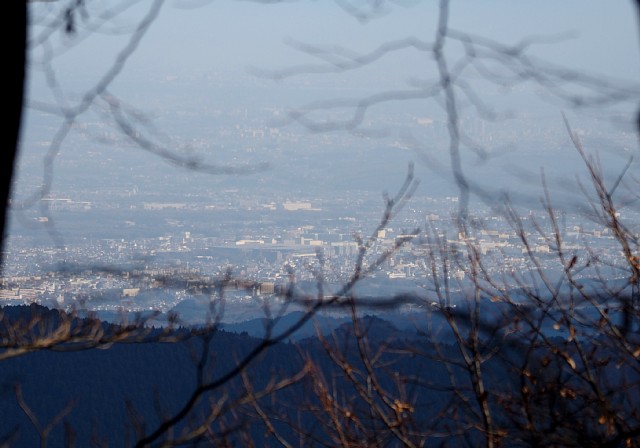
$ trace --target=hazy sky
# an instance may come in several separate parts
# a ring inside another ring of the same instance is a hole
[[[307,43],[343,46],[354,50],[367,51],[387,41],[408,37],[432,41],[437,20],[437,2],[433,0],[389,2],[384,14],[363,23],[332,1],[290,1],[274,4],[261,4],[249,1],[228,1],[175,0],[167,2],[130,63],[132,68],[141,67],[169,70],[177,66],[203,70],[238,69],[251,65],[273,68],[280,68],[301,58],[300,54],[282,43],[287,38]],[[639,73],[640,59],[635,11],[631,1],[573,0],[540,0],[535,2],[522,0],[453,0],[451,4],[451,27],[511,44],[529,36],[554,36],[571,33],[563,42],[536,46],[533,52],[554,61],[615,76],[636,79]],[[124,33],[134,26],[151,2],[141,1],[82,41],[69,55],[70,65],[62,58],[59,66],[71,67],[76,71],[95,69],[108,62],[110,53],[121,46],[123,40],[110,35],[115,31]],[[105,11],[105,2],[88,2],[90,11]],[[349,0],[353,4],[366,3],[358,0]],[[65,39],[55,39],[54,45]],[[48,6],[36,5],[40,9]]]
[[[407,6],[398,6],[389,1],[387,14],[363,23],[329,0],[288,2],[272,5],[228,1],[198,2],[181,0],[168,3],[142,47],[159,58],[159,48],[164,62],[177,61],[204,67],[241,66],[251,64],[280,66],[294,56],[282,43],[283,38],[291,38],[310,43],[343,45],[349,48],[367,50],[386,41],[412,36],[429,41],[433,39],[437,16],[437,2],[432,0],[398,2]],[[635,11],[631,1],[573,0],[543,0],[534,2],[522,0],[453,0],[451,4],[451,27],[511,44],[530,36],[551,36],[569,32],[575,37],[554,45],[542,45],[535,51],[556,61],[633,79],[637,77],[640,58]]]
[[[304,63],[318,64],[319,60],[293,47],[291,41],[364,54],[386,43],[412,38],[429,43],[434,41],[438,15],[438,1],[400,0],[383,2],[382,13],[364,22],[338,5],[365,5],[376,2],[361,0],[261,2],[248,1],[167,0],[111,90],[129,98],[133,93],[144,95],[146,90],[160,87],[150,83],[149,75],[162,79],[168,75],[194,75],[218,72],[250,74],[252,69],[278,70]],[[582,74],[609,77],[614,84],[622,81],[637,84],[640,67],[639,33],[632,1],[574,0],[482,0],[452,0],[450,7],[450,28],[471,34],[475,39],[487,38],[510,46],[528,38],[543,39],[528,49],[528,54]],[[88,2],[88,19],[76,13],[77,32],[72,35],[59,33],[51,36],[32,53],[31,98],[52,99],[38,62],[43,55],[54,54],[53,65],[58,75],[57,80],[68,94],[82,93],[96,82],[108,69],[152,4],[150,0],[135,2]],[[312,75],[308,79],[309,90],[334,85],[368,88],[373,92],[389,89],[405,89],[415,82],[432,81],[438,75],[431,53],[409,49],[386,56],[365,69],[349,73]],[[56,13],[45,14],[46,10],[59,8],[62,2],[32,4],[33,36],[41,36]],[[450,67],[455,66],[461,49],[460,42],[448,40],[445,47]],[[101,23],[98,17],[119,9],[124,11]],[[636,109],[636,101],[630,100],[626,110]],[[471,83],[477,74],[464,72]],[[566,106],[554,103],[556,110]]]
[[[438,17],[438,1],[397,0],[385,3],[383,11],[376,17],[363,21],[341,8],[340,4],[365,5],[369,2],[354,0],[285,1],[273,4],[248,1],[172,0],[165,3],[112,89],[127,100],[135,94],[142,99],[148,90],[164,88],[162,84],[153,84],[150,79],[163,80],[169,75],[195,75],[216,72],[237,73],[248,77],[251,68],[277,70],[303,63],[318,63],[317,59],[297,50],[286,43],[297,42],[365,54],[385,43],[410,38],[433,43]],[[543,40],[529,49],[530,55],[584,74],[602,75],[637,85],[640,61],[636,12],[631,1],[576,0],[451,0],[450,28],[471,34],[475,39],[486,38],[512,46],[524,39],[533,38]],[[61,33],[52,35],[32,54],[31,99],[52,99],[44,84],[38,60],[52,48],[59,82],[67,93],[82,93],[108,69],[153,3],[145,0],[137,2],[88,2],[88,20],[77,14],[78,31],[72,35]],[[381,59],[365,70],[352,74],[317,74],[308,77],[309,98],[325,99],[319,87],[346,85],[341,97],[358,97],[366,87],[372,92],[393,88],[404,88],[435,77],[436,66],[430,53],[406,50]],[[34,40],[47,30],[46,25],[56,16],[45,12],[66,3],[32,3]],[[261,79],[262,86],[267,85],[275,108],[286,94],[287,81],[280,84]],[[445,49],[452,67],[461,49],[459,43],[448,40]],[[556,127],[562,128],[560,114],[563,104],[552,104],[549,109]],[[623,116],[632,117],[639,100],[631,95]],[[100,15],[114,11],[117,6],[124,11],[96,27]],[[226,101],[225,107],[233,107],[234,94],[224,97],[217,92],[210,101]],[[490,95],[488,91],[476,88],[478,95]],[[488,97],[492,104],[501,99]],[[191,95],[205,94],[196,89]],[[144,100],[135,107],[145,108]],[[468,72],[473,84],[474,72]]]

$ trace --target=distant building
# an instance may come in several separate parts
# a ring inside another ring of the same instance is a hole
[[[138,295],[140,290],[140,288],[124,288],[122,292],[122,296],[125,297],[134,297]]]
[[[21,299],[28,301],[35,301],[36,297],[39,292],[34,288],[20,288],[19,291],[19,295]]]
[[[259,293],[262,295],[267,294],[274,294],[275,290],[275,284],[272,282],[262,282],[264,283],[260,283],[259,289]]]
[[[0,300],[17,300],[21,298],[18,294],[18,290],[16,289],[8,289],[10,290],[4,289],[0,289]]]
[[[235,242],[236,247],[237,246],[244,245],[262,245],[264,244],[264,240],[254,240],[246,239],[242,239]]]
[[[283,208],[288,211],[306,210],[310,210],[311,208],[311,203],[309,202],[284,202],[283,204]]]
[[[143,203],[143,210],[162,210],[171,209],[178,210],[185,209],[188,205],[185,203],[160,203],[155,202],[151,203]]]

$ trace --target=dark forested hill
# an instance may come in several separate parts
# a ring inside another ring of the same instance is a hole
[[[545,339],[545,345],[534,344],[540,333],[527,340],[527,331],[516,335],[516,327],[481,329],[480,346],[471,339],[444,338],[432,328],[432,332],[401,330],[384,319],[368,316],[344,323],[330,333],[265,347],[244,370],[203,393],[171,430],[165,431],[149,445],[154,447],[168,441],[179,446],[280,446],[284,442],[293,446],[362,446],[394,446],[431,440],[450,446],[476,446],[487,441],[481,421],[489,417],[504,446],[530,446],[549,443],[559,446],[598,446],[605,442],[621,447],[634,432],[640,378],[632,360],[623,365],[621,353],[595,339],[579,345],[562,333]],[[216,330],[201,332],[179,329],[170,332],[150,331],[140,341],[105,345],[101,349],[62,345],[53,350],[43,349],[0,361],[0,435],[6,446],[30,447],[39,445],[44,438],[49,446],[132,446],[180,413],[200,384],[211,384],[231,371],[264,340],[246,334]],[[47,333],[69,317],[60,312],[33,306],[5,308],[1,323],[6,352],[12,324],[32,322],[34,314],[40,318],[32,331]],[[602,412],[614,404],[619,415],[627,415],[628,428],[608,429],[602,422]],[[102,322],[104,334],[116,334],[122,328]],[[71,325],[82,327],[86,321],[75,319]]]
[[[153,336],[146,342],[114,344],[106,349],[73,350],[66,352],[42,350],[2,361],[0,373],[0,434],[14,446],[38,446],[39,434],[26,412],[31,412],[43,429],[50,423],[56,423],[48,436],[49,446],[60,446],[75,439],[77,446],[87,446],[91,443],[122,446],[136,442],[136,429],[156,427],[166,416],[176,413],[196,388],[198,359],[203,348],[203,340],[183,330],[177,343],[153,342]],[[343,351],[350,361],[362,368],[350,324],[344,324],[323,342],[312,336],[296,344],[282,343],[272,347],[254,361],[245,372],[254,391],[261,391],[272,381],[279,381],[290,377],[302,369],[307,360],[312,361],[317,372],[334,381],[337,395],[353,395],[353,401],[359,401],[353,386],[331,359],[331,355]],[[263,405],[280,418],[278,428],[290,437],[298,438],[297,431],[306,431],[308,437],[328,440],[315,409],[321,401],[313,389],[311,376],[268,399]],[[234,333],[218,330],[211,339],[206,374],[214,379],[231,370],[237,362],[261,341],[244,333]],[[375,318],[366,318],[362,325],[372,345],[393,341],[406,349],[417,336],[409,331],[401,332],[388,322]],[[201,415],[211,409],[210,404],[222,399],[228,403],[246,394],[246,389],[239,376],[207,396],[193,415]],[[35,312],[51,323],[59,320],[59,312],[33,306],[5,308],[5,322],[27,321]],[[402,360],[387,357],[395,371],[411,372],[416,376],[428,374],[430,381],[443,374],[442,369],[426,368],[423,357],[419,363],[412,356]],[[250,429],[250,433],[261,441],[268,432],[260,418],[244,411],[233,417],[235,425]],[[30,410],[21,409],[17,396],[18,392]],[[106,332],[116,331],[117,326],[103,323]],[[291,427],[288,422],[298,422],[300,427]],[[329,346],[339,341],[340,346],[334,349]]]

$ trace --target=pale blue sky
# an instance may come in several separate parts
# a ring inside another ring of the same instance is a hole
[[[404,2],[413,6],[390,6],[388,14],[363,24],[329,0],[288,2],[272,5],[225,1],[205,2],[198,8],[178,9],[189,2],[177,1],[168,3],[144,44],[154,55],[161,47],[164,62],[174,60],[195,66],[214,67],[244,66],[249,64],[277,66],[291,61],[296,55],[281,44],[284,38],[294,38],[308,43],[339,44],[355,49],[366,50],[386,41],[411,36],[432,41],[437,17],[437,1]],[[532,35],[555,35],[568,32],[575,33],[575,37],[554,45],[542,45],[533,50],[538,54],[569,65],[633,79],[639,75],[640,55],[635,11],[631,1],[573,0],[543,0],[534,2],[522,0],[458,0],[451,3],[451,27],[492,38],[505,43],[513,43]]]
[[[283,2],[269,5],[246,1],[171,0],[167,2],[112,89],[122,98],[145,110],[168,75],[205,74],[217,71],[242,74],[242,82],[250,84],[247,68],[280,69],[315,60],[285,44],[288,39],[325,46],[340,46],[356,52],[368,52],[387,42],[412,37],[428,42],[434,41],[438,12],[438,1],[390,1],[385,15],[363,23],[329,0]],[[607,76],[614,85],[621,80],[637,85],[640,61],[636,12],[631,1],[574,0],[451,0],[450,28],[511,45],[530,37],[564,37],[559,41],[532,46],[530,54],[581,73]],[[261,79],[261,104],[242,88],[221,93],[225,85],[203,87],[197,84],[207,77],[194,77],[189,95],[179,91],[170,100],[180,107],[199,94],[215,107],[244,108],[249,104],[262,108],[303,107],[306,101],[328,99],[359,98],[388,89],[408,89],[410,80],[422,81],[436,78],[436,66],[430,53],[405,51],[383,59],[355,74],[314,74],[294,89],[286,90],[290,84]],[[71,48],[54,59],[59,81],[67,93],[82,93],[106,71],[152,3],[148,0],[141,0],[115,19],[108,20],[103,27],[74,37],[54,35],[48,41],[54,49]],[[548,119],[563,132],[560,112],[570,106],[542,92],[522,89],[509,95],[494,86],[492,91],[476,84],[472,72],[465,72],[477,93],[500,112],[533,113]],[[629,95],[614,124],[628,131],[639,101],[638,95]],[[389,115],[413,107],[426,116],[442,112],[435,101],[396,105]],[[52,100],[42,83],[42,77],[37,70],[32,73],[32,98]],[[91,18],[105,9],[105,2],[89,2]],[[455,63],[456,43],[448,42],[445,48],[451,65]],[[332,86],[344,87],[343,91],[326,93]],[[478,112],[467,106],[463,113],[474,115]],[[607,114],[598,107],[587,112]],[[49,8],[50,4],[37,4],[32,8]],[[294,94],[304,99],[287,97]]]
[[[163,135],[179,136],[181,142],[202,138],[211,146],[205,156],[216,162],[222,153],[224,162],[238,155],[240,162],[272,162],[271,147],[256,145],[250,153],[228,141],[219,142],[200,121],[208,119],[203,110],[223,109],[221,123],[234,130],[233,120],[244,115],[260,118],[242,126],[273,126],[271,112],[297,110],[316,100],[357,99],[390,89],[419,89],[421,82],[437,82],[437,69],[431,53],[408,50],[383,58],[365,69],[353,73],[315,74],[282,82],[251,78],[247,67],[276,70],[316,60],[285,44],[288,40],[367,53],[385,43],[409,37],[432,43],[438,19],[438,1],[398,0],[389,3],[388,13],[365,23],[343,11],[333,0],[300,0],[268,5],[247,1],[168,0],[110,91],[156,121]],[[559,41],[533,46],[530,54],[586,75],[606,76],[613,85],[638,84],[640,55],[636,13],[631,0],[451,0],[450,28],[511,45],[530,37],[565,37]],[[478,170],[476,153],[463,147],[463,161],[468,174],[484,186],[499,189],[491,170],[502,175],[513,170],[513,177],[504,178],[506,188],[539,189],[540,168],[544,167],[550,178],[573,178],[578,169],[560,114],[566,110],[576,128],[603,127],[592,134],[600,140],[617,152],[604,154],[603,165],[617,176],[631,153],[638,154],[637,138],[630,124],[640,103],[640,88],[635,88],[616,114],[599,106],[584,110],[580,118],[568,104],[529,84],[523,88],[478,82],[472,69],[464,74],[475,92],[500,114],[497,126],[503,126],[502,140],[487,139],[485,149],[492,154],[485,172]],[[353,156],[353,165],[371,160],[388,171],[381,178],[373,168],[369,174],[376,192],[397,184],[404,175],[408,161],[417,161],[417,176],[424,180],[421,188],[427,191],[432,181],[449,182],[447,191],[456,194],[451,175],[442,96],[437,102],[433,98],[402,102],[392,102],[369,109],[366,117],[375,132],[384,127],[388,140],[358,140],[358,145],[372,149]],[[51,48],[58,81],[71,104],[97,82],[109,68],[150,6],[151,0],[110,2],[88,1],[92,20],[110,4],[131,5],[124,13],[105,22],[103,26],[72,36],[54,33],[32,55],[30,100],[55,102],[37,60]],[[31,171],[33,181],[24,190],[38,192],[47,141],[51,140],[62,117],[28,109],[22,160],[31,160],[32,166],[20,165],[22,172]],[[461,124],[484,134],[485,125],[462,92],[458,90]],[[246,188],[246,182],[265,183],[289,178],[275,162],[274,169],[248,178],[225,178],[235,188]],[[33,3],[34,36],[44,32],[42,11],[68,3]],[[78,132],[65,141],[60,153],[100,143]],[[292,151],[285,156],[293,171],[312,170],[304,153]],[[437,123],[439,141],[423,137],[418,118]],[[341,135],[336,151],[346,150],[361,135]],[[452,67],[459,52],[451,40],[444,49]],[[564,145],[574,161],[558,163],[558,149]],[[105,116],[89,115],[79,119],[94,124],[109,121]],[[331,121],[333,110],[318,112],[319,117]],[[535,127],[536,141],[526,141],[526,133]],[[421,163],[420,156],[426,155],[439,164]],[[348,116],[354,109],[346,107],[335,115]],[[175,73],[179,82],[168,83]],[[295,132],[305,131],[294,123]],[[334,171],[328,164],[327,176]],[[218,77],[212,72],[226,72]],[[637,162],[630,168],[637,171]]]
[[[131,62],[132,67],[157,67],[164,70],[178,65],[193,69],[239,69],[251,65],[277,68],[299,60],[300,55],[282,43],[285,38],[292,38],[308,43],[342,45],[357,50],[366,51],[386,41],[412,36],[429,41],[433,39],[437,15],[437,1],[405,1],[407,7],[391,5],[387,14],[363,24],[331,1],[296,1],[267,5],[244,1],[169,0]],[[453,0],[451,6],[451,26],[456,29],[495,39],[501,42],[514,43],[528,36],[551,36],[572,31],[575,37],[552,45],[538,45],[533,52],[554,61],[615,76],[636,80],[640,70],[640,55],[635,11],[631,1],[575,0],[540,0],[535,2],[523,0]],[[121,45],[122,41],[112,37],[104,38],[99,33],[80,44],[70,59],[75,72],[82,68],[100,67],[100,61],[107,63],[109,54]],[[142,10],[151,3],[145,0],[104,29],[112,29],[122,24],[134,25]],[[104,3],[98,2],[99,8],[104,8]]]

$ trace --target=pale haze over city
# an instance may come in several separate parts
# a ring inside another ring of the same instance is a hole
[[[334,283],[346,276],[358,247],[353,235],[373,232],[384,210],[383,194],[399,189],[411,164],[419,184],[380,242],[384,247],[400,235],[432,225],[451,238],[459,237],[454,219],[461,209],[461,184],[455,180],[445,93],[433,91],[439,80],[438,63],[431,52],[438,22],[438,2],[359,3],[307,2],[282,3],[173,1],[154,11],[147,1],[109,7],[91,4],[76,18],[75,31],[64,33],[50,29],[58,4],[32,5],[27,104],[12,205],[5,275],[38,275],[66,263],[87,267],[93,264],[161,269],[188,268],[205,277],[229,270],[258,282],[278,283],[290,262],[302,278],[311,275],[301,262],[321,248],[336,263]],[[460,128],[460,172],[469,188],[468,210],[505,238],[500,242],[485,238],[485,249],[517,237],[499,210],[508,200],[524,214],[539,212],[544,183],[553,202],[563,211],[575,234],[602,230],[579,211],[577,176],[585,171],[563,122],[563,112],[588,149],[597,151],[607,176],[615,180],[638,147],[633,125],[638,64],[635,22],[627,3],[573,2],[462,2],[451,4],[445,62],[456,77],[457,118]],[[415,252],[411,258],[396,253],[378,275],[394,278],[422,278],[426,267]],[[115,59],[130,50],[114,81],[66,126],[62,110],[78,107],[114,66]],[[43,294],[42,300],[74,305],[72,294]],[[127,47],[136,29],[148,14],[150,23],[134,47]],[[118,278],[113,289],[138,288]],[[184,298],[178,291],[164,311]],[[521,61],[505,49],[522,50]],[[51,288],[48,281],[30,289]],[[505,264],[501,258],[494,267],[498,272]],[[637,171],[637,162],[632,160],[629,171]]]

